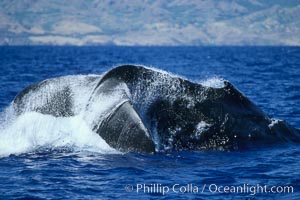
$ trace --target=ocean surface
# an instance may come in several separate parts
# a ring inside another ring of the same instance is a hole
[[[172,152],[147,155],[132,153],[123,154],[112,149],[102,142],[97,134],[88,130],[76,128],[81,120],[57,120],[47,116],[28,115],[20,119],[10,119],[10,103],[19,91],[33,83],[57,76],[87,74],[101,74],[113,67],[123,64],[139,64],[164,70],[173,74],[177,74],[195,82],[212,81],[218,79],[226,79],[254,102],[272,118],[287,120],[293,127],[300,128],[300,47],[295,47],[42,47],[0,47],[0,199],[168,199],[300,199],[300,144],[284,143],[265,147],[259,146],[243,151],[218,151],[214,150]]]

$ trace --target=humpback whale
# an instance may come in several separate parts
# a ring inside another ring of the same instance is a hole
[[[91,128],[105,140],[112,147],[124,152],[152,153],[169,150],[190,150],[212,149],[227,150],[242,149],[252,144],[270,144],[281,141],[300,142],[300,131],[282,120],[276,120],[272,119],[237,89],[229,81],[223,81],[222,87],[211,87],[190,81],[163,71],[156,70],[142,66],[124,65],[113,68],[101,76],[71,76],[48,79],[27,87],[16,96],[13,102],[14,109],[18,115],[29,111],[33,111],[58,117],[70,117],[82,112],[85,120],[89,122]],[[80,88],[79,92],[84,100],[76,99],[75,88]],[[75,80],[78,85],[70,85],[70,80]]]

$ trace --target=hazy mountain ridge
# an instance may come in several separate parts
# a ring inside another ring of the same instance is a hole
[[[34,45],[39,44],[62,45],[164,45],[300,45],[300,2],[295,0],[287,2],[278,0],[270,1],[248,0],[231,0],[227,1],[209,0],[201,0],[139,1],[131,0],[109,1],[96,0],[90,1],[64,1],[54,0],[50,1],[42,0],[5,0],[0,2],[0,44],[17,45]]]

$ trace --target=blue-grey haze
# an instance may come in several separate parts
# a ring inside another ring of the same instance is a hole
[[[300,45],[300,0],[294,0],[175,0],[120,0],[116,1],[110,0],[70,0],[0,0],[0,44],[5,45],[111,45],[164,45],[168,46],[179,45]]]

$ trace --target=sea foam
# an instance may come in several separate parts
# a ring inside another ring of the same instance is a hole
[[[80,151],[90,151],[102,153],[116,153],[117,151],[112,148],[97,134],[93,132],[81,115],[69,117],[56,117],[35,112],[27,112],[1,125],[0,138],[0,156],[6,156],[12,154],[18,154],[33,151],[41,147],[50,148],[68,147]]]
[[[200,81],[200,84],[206,87],[218,88],[222,88],[225,87],[224,81],[225,81],[224,79],[216,77],[213,77],[202,81]]]
[[[94,102],[93,107],[98,109],[90,109],[86,110],[86,105],[90,95],[83,92],[86,91],[92,91],[100,77],[90,78],[93,81],[85,82],[82,76],[69,76],[60,78],[54,82],[52,81],[44,87],[39,90],[25,96],[26,100],[24,107],[19,114],[14,109],[13,102],[0,116],[0,157],[7,156],[11,154],[18,154],[30,152],[42,148],[51,148],[49,149],[64,148],[73,149],[77,151],[90,151],[100,153],[119,153],[118,151],[110,147],[98,134],[93,131],[94,124],[89,119],[88,115],[101,115],[100,111],[107,111],[108,105],[106,105],[111,103],[108,99],[106,104]],[[71,92],[74,107],[72,108],[74,115],[63,117],[55,117],[51,115],[44,114],[34,111],[35,106],[42,106],[47,103],[53,91],[63,90],[61,83],[66,83]],[[110,96],[111,99],[119,99],[119,97],[114,96]],[[83,87],[89,87],[89,90]]]

